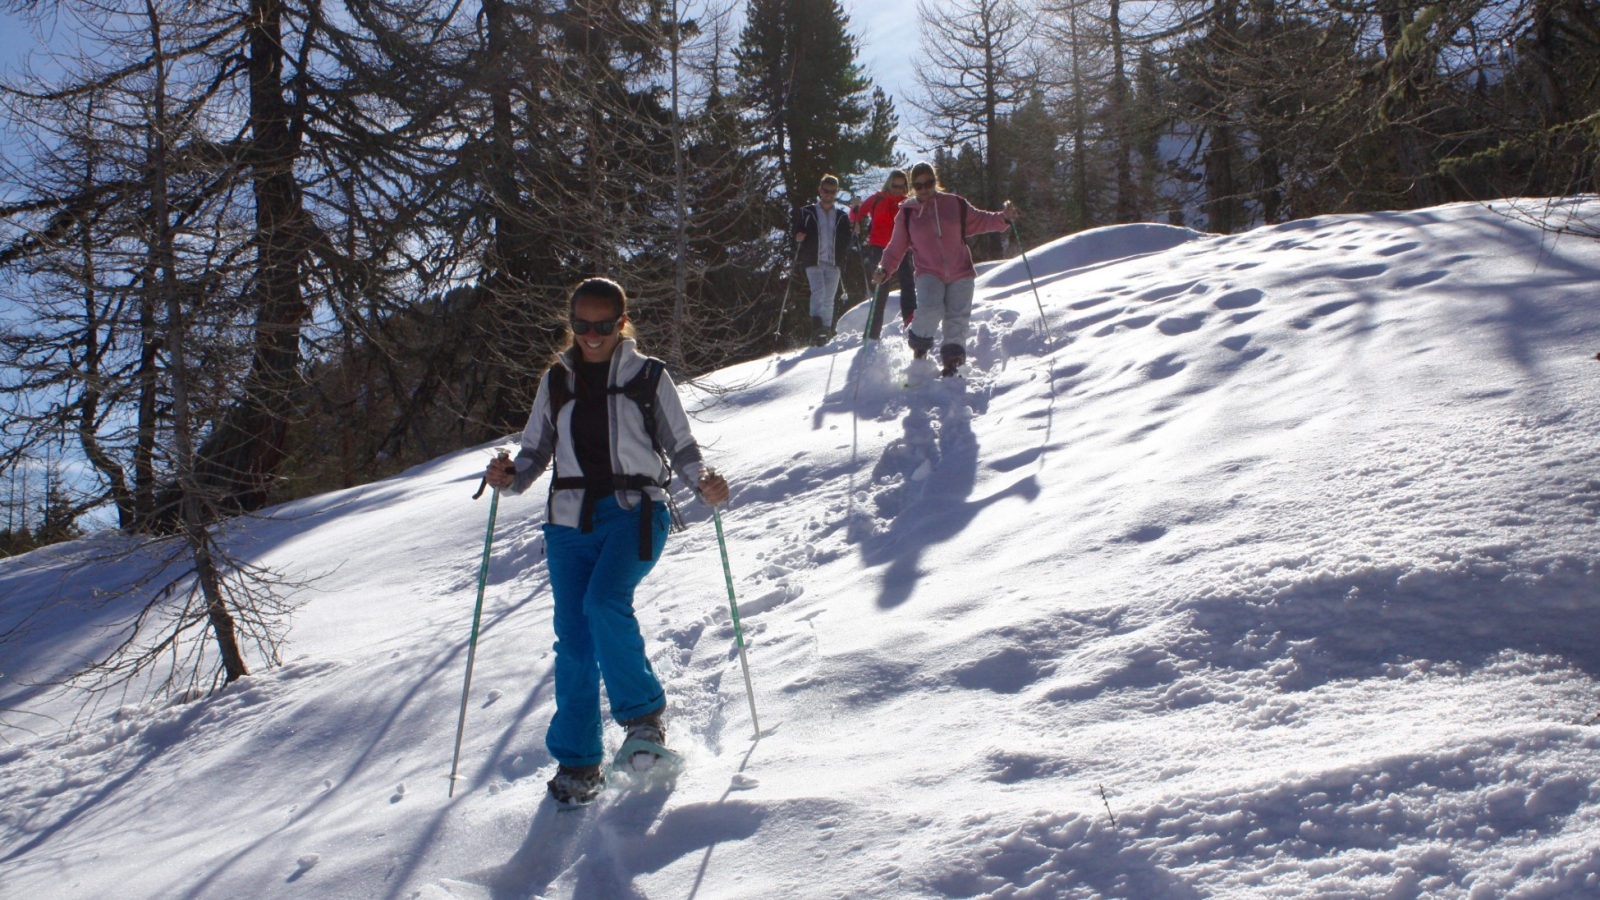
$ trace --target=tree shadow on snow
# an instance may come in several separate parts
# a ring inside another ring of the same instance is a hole
[[[438,648],[431,658],[413,658],[409,663],[415,670],[404,693],[391,705],[374,705],[353,700],[348,708],[338,713],[351,733],[372,736],[354,755],[338,759],[339,772],[328,776],[332,786],[300,806],[295,815],[278,827],[260,834],[208,868],[204,877],[173,896],[196,898],[210,895],[240,863],[277,851],[278,842],[287,836],[313,832],[322,825],[315,818],[325,815],[340,815],[337,804],[348,801],[352,791],[367,789],[362,775],[377,760],[397,751],[397,746],[429,746],[424,735],[439,733],[442,722],[453,728],[460,694],[455,685],[464,668],[469,643],[464,635]],[[453,803],[445,803],[431,809],[428,822],[417,831],[413,848],[386,878],[388,899],[397,897],[429,855],[428,851],[443,834]],[[493,747],[498,754],[516,735],[526,732],[526,719],[538,707],[550,678],[550,673],[532,689]],[[545,592],[535,588],[520,600],[486,611],[479,633],[480,645],[487,643],[504,622]],[[493,764],[475,767],[468,761],[463,763],[460,786],[454,794],[458,801],[493,777]],[[275,747],[245,746],[243,756],[268,755]],[[444,785],[429,785],[429,789],[444,790]]]

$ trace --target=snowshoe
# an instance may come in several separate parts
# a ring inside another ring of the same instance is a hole
[[[547,790],[551,797],[565,807],[574,808],[587,805],[596,799],[604,788],[606,779],[600,765],[577,767],[560,765],[555,776],[547,782]]]
[[[627,736],[616,754],[612,767],[614,771],[646,776],[652,779],[669,779],[677,774],[682,768],[682,756],[665,746],[666,737],[664,728],[658,718],[635,722],[627,726]]]
[[[936,377],[938,370],[934,361],[926,357],[912,359],[903,372],[903,383],[906,388],[915,388],[930,382]]]

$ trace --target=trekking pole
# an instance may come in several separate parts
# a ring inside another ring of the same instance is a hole
[[[787,308],[787,300],[794,281],[794,271],[797,266],[800,253],[800,248],[797,243],[796,251],[791,261],[783,299],[781,304],[774,338],[782,338],[782,324]]]
[[[727,587],[731,614],[752,717],[755,739],[759,740],[761,734],[758,721],[752,683],[737,603],[720,514],[717,506],[713,504],[712,509]]]
[[[855,242],[859,261],[862,268],[864,284],[868,294],[871,298],[866,325],[863,334],[864,340],[877,340],[871,335],[879,316],[879,291],[877,286],[873,285],[871,279],[860,240],[858,238]],[[881,292],[886,295],[887,291]]]
[[[500,488],[493,488],[483,553],[478,579],[477,596],[472,625],[465,677],[447,796],[452,797],[456,778],[475,655],[475,650],[483,603]],[[478,499],[482,494],[487,483],[486,475],[472,499]],[[509,454],[502,450],[497,457],[509,461]]]
[[[1034,296],[1041,316],[1041,322],[1048,342],[1053,343],[1053,340],[1037,289],[1037,287],[1025,249],[1014,219],[1010,224],[1018,246],[1025,264]]]

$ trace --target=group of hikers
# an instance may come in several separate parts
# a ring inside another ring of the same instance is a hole
[[[497,491],[521,494],[553,465],[543,534],[553,602],[555,710],[546,734],[546,748],[559,767],[547,784],[548,794],[566,806],[593,801],[605,784],[601,683],[603,679],[612,719],[627,731],[613,768],[647,772],[676,765],[679,757],[666,746],[666,693],[648,658],[634,607],[634,590],[658,560],[671,525],[669,483],[675,471],[712,507],[728,500],[728,481],[705,465],[673,381],[660,361],[639,353],[630,322],[625,289],[607,278],[589,278],[578,285],[569,298],[570,341],[541,379],[516,457],[500,456],[489,463],[483,480]],[[976,210],[964,198],[942,191],[933,165],[922,161],[906,172],[893,169],[883,189],[849,211],[837,206],[838,178],[825,176],[819,186],[819,200],[796,213],[793,230],[811,290],[811,311],[821,329],[831,329],[833,301],[858,222],[870,222],[869,250],[876,292],[869,336],[878,337],[891,272],[901,284],[901,312],[914,358],[925,358],[938,339],[944,376],[953,376],[962,363],[976,275],[965,237],[1004,229],[1018,214],[1008,200],[1000,213]]]
[[[891,272],[899,280],[900,311],[914,359],[925,358],[938,337],[943,377],[954,376],[965,361],[965,347],[976,273],[966,239],[975,235],[1005,230],[1019,215],[1009,200],[999,212],[977,210],[963,197],[943,191],[933,164],[919,161],[908,173],[898,168],[891,170],[882,188],[852,209],[838,205],[839,181],[834,175],[823,175],[818,186],[818,200],[795,211],[791,225],[797,245],[796,258],[809,283],[813,342],[819,345],[832,338],[834,305],[848,254],[858,249],[876,287],[866,329],[868,339],[880,338]],[[867,247],[859,248],[856,230],[868,225]]]

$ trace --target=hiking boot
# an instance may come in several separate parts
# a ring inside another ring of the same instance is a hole
[[[559,766],[556,775],[547,782],[547,790],[556,801],[565,805],[574,806],[584,805],[593,801],[604,787],[605,781],[601,766],[597,765],[589,766],[571,767],[563,764]]]
[[[964,346],[956,343],[947,343],[941,347],[942,377],[950,377],[956,375],[960,366],[965,362],[966,355]]]
[[[814,346],[824,346],[831,339],[832,333],[832,329],[820,318],[812,316],[813,326],[812,342]]]
[[[907,341],[909,346],[912,350],[914,359],[924,359],[933,346],[933,338],[920,336],[913,332],[907,332]]]

